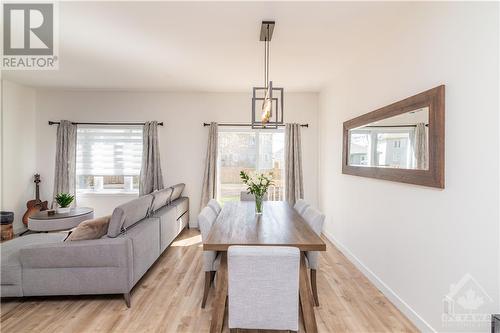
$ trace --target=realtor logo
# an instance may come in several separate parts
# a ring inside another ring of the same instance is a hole
[[[442,319],[443,323],[447,326],[451,324],[467,327],[476,327],[487,326],[491,320],[491,315],[485,311],[493,303],[493,299],[489,296],[485,290],[470,274],[466,274],[456,283],[450,285],[449,292],[443,299],[443,303],[444,309]]]
[[[56,50],[55,7],[55,3],[3,3],[3,36],[2,69],[57,69],[58,65]]]

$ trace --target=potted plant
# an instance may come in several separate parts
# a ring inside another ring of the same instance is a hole
[[[67,193],[60,193],[56,195],[55,200],[59,207],[57,209],[57,213],[68,213],[70,210],[70,206],[74,199],[74,196]]]
[[[273,185],[272,176],[271,172],[267,177],[265,174],[258,174],[254,177],[250,177],[245,171],[241,171],[240,176],[244,184],[247,185],[247,193],[254,195],[255,199],[256,214],[262,214],[264,196],[267,192],[268,188]]]

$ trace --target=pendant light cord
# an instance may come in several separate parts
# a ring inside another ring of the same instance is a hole
[[[264,78],[265,82],[264,87],[267,88],[268,88],[269,76],[269,60],[270,56],[269,49],[269,23],[267,26],[267,33],[265,39],[265,50],[264,69]]]

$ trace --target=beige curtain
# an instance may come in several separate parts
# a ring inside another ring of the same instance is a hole
[[[300,125],[295,123],[291,124],[287,123],[285,126],[285,196],[288,203],[293,206],[296,201],[303,198],[303,182],[301,148],[301,136],[300,132],[301,128]]]
[[[164,188],[161,165],[159,143],[157,130],[158,122],[156,121],[152,121],[144,123],[143,132],[143,151],[139,187],[139,194],[142,195],[148,194],[156,190],[162,189]]]
[[[216,168],[217,160],[218,138],[218,126],[216,122],[211,122],[209,130],[207,148],[205,163],[205,167],[204,171],[203,180],[201,202],[200,210],[207,205],[210,199],[215,199],[217,192],[217,187],[216,180],[217,172]]]
[[[61,120],[57,128],[56,150],[54,183],[53,198],[60,193],[68,193],[74,195],[75,191],[76,163],[76,144],[77,126],[66,120]]]
[[[426,127],[424,123],[417,123],[415,128],[414,149],[415,169],[426,170],[428,169],[428,147]]]

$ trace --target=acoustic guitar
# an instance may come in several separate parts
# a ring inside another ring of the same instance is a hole
[[[29,225],[28,224],[28,218],[37,212],[47,210],[48,208],[48,201],[42,201],[40,200],[39,189],[39,183],[41,182],[39,174],[35,174],[34,177],[34,182],[36,185],[36,198],[33,200],[29,200],[26,205],[27,206],[27,210],[24,214],[22,220],[25,226]]]

